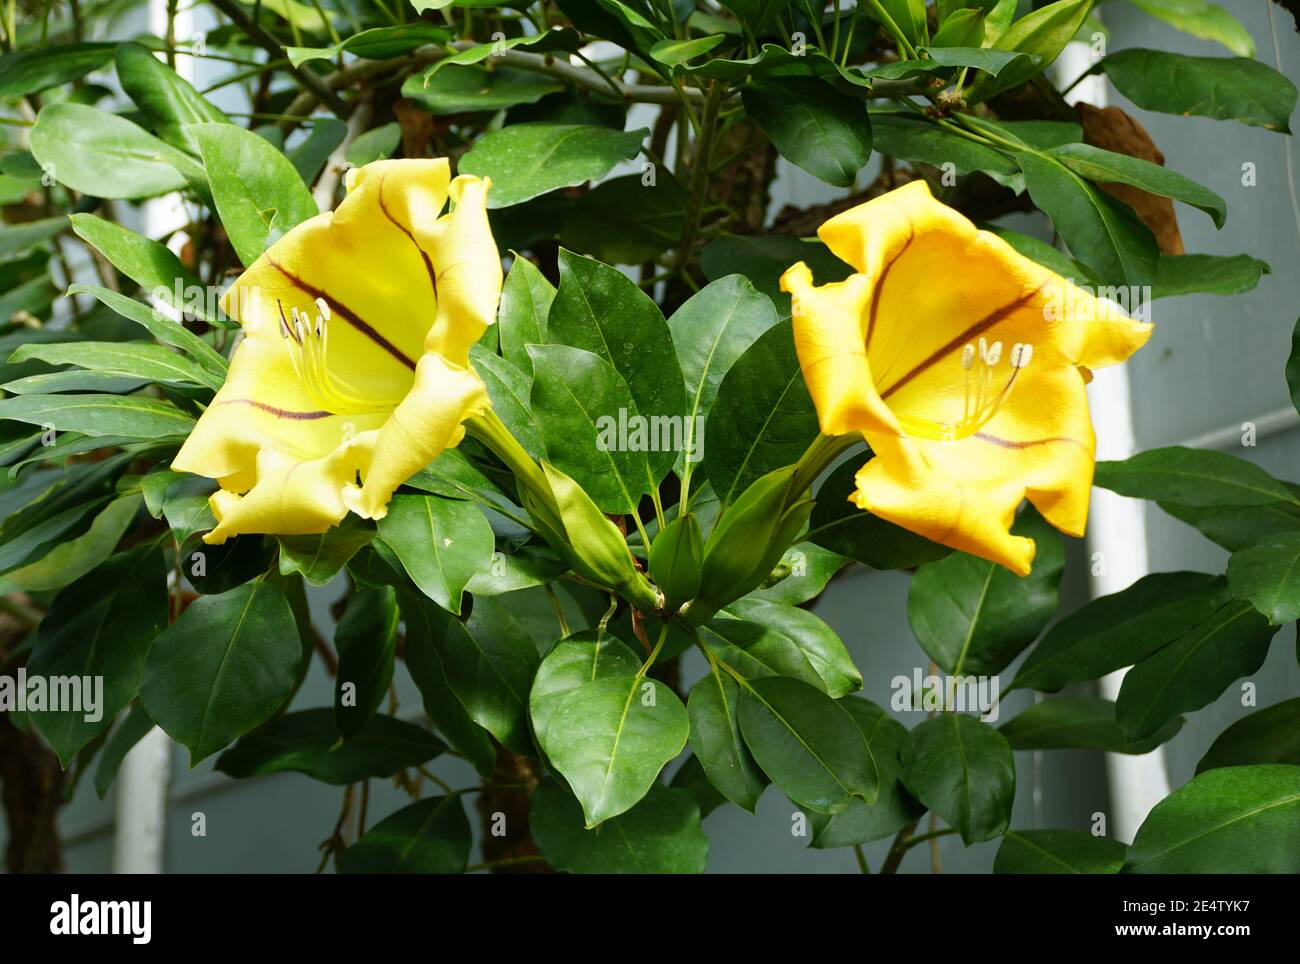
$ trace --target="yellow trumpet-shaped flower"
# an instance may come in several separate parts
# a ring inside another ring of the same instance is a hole
[[[1020,502],[1027,497],[1054,527],[1077,536],[1085,529],[1094,463],[1095,440],[1084,389],[1091,369],[1121,362],[1148,340],[1152,328],[1016,252],[998,236],[976,229],[967,219],[932,197],[924,181],[916,181],[828,220],[818,234],[836,255],[857,269],[846,281],[817,287],[806,264],[794,264],[781,278],[782,288],[793,295],[793,323],[798,356],[824,435],[862,434],[876,455],[858,472],[852,500],[860,507],[940,543],[989,559],[1025,576],[1031,569],[1035,543],[1009,531]]]
[[[298,225],[264,252],[225,295],[222,307],[242,325],[244,337],[233,355],[227,379],[171,465],[173,469],[214,478],[221,484],[210,503],[218,524],[204,539],[216,545],[240,533],[308,534],[325,531],[351,511],[366,518],[383,518],[394,489],[464,436],[463,420],[488,408],[486,389],[468,363],[468,350],[494,321],[502,283],[501,264],[485,213],[488,181],[466,176],[451,179],[447,160],[380,161],[349,172],[346,197],[336,210]]]

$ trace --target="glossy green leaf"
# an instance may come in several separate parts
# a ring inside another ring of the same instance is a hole
[[[1195,115],[1236,121],[1290,134],[1289,119],[1296,105],[1297,88],[1288,78],[1262,63],[1247,58],[1198,57],[1153,49],[1131,48],[1108,55],[1099,64],[1111,82],[1126,97],[1138,106],[1148,110],[1181,115]]]
[[[463,622],[441,609],[425,609],[431,639],[447,681],[469,717],[515,753],[534,754],[527,718],[528,696],[539,661],[536,646],[511,611],[512,600],[499,600],[493,597],[477,597],[469,620]]]
[[[921,724],[911,731],[901,750],[902,779],[908,790],[922,803],[956,828],[967,845],[997,837],[1005,831],[1009,823],[1015,790],[1015,767],[1011,747],[1002,735],[973,716],[945,712]]]
[[[816,77],[784,76],[748,85],[742,89],[742,97],[746,113],[759,125],[783,157],[814,176],[834,186],[850,187],[870,157],[872,144],[870,119],[863,101],[840,91],[828,82]]]
[[[807,610],[775,601],[746,597],[730,604],[725,611],[762,626],[769,632],[785,636],[799,649],[822,681],[823,687],[832,698],[839,698],[862,688],[862,678],[847,649],[835,631],[820,618]]]
[[[115,199],[142,199],[191,187],[205,191],[206,177],[202,167],[185,153],[155,137],[125,118],[87,105],[67,102],[52,104],[42,109],[31,132],[32,154],[42,166],[53,165],[49,170],[57,182],[84,194]]]
[[[962,553],[954,553],[943,559],[920,566],[913,578],[908,596],[908,620],[923,650],[946,672],[952,675],[996,675],[1029,646],[1055,614],[1059,603],[1059,585],[1065,562],[1064,548],[1058,535],[1037,513],[1027,509],[1011,529],[1016,535],[1034,538],[1037,548],[1031,574],[1023,578],[992,562]]]
[[[201,301],[188,305],[186,301],[190,292],[207,292],[204,282],[182,264],[178,257],[163,244],[104,219],[85,213],[69,215],[73,231],[88,244],[97,249],[113,266],[133,280],[149,293],[161,298],[179,310],[184,310],[204,320],[214,320],[204,309]],[[118,302],[109,306],[125,314]],[[145,324],[138,316],[127,315],[140,323]]]
[[[654,301],[623,273],[611,267],[561,249],[559,256],[560,285],[549,311],[546,328],[548,342],[594,352],[613,367],[624,380],[635,404],[636,413],[647,421],[645,453],[655,483],[669,471],[686,440],[681,420],[686,407],[684,382],[668,326]],[[618,409],[608,409],[597,414],[618,418]],[[637,439],[629,434],[626,445],[632,448]]]
[[[593,831],[585,828],[582,808],[576,799],[552,780],[541,783],[532,797],[529,814],[529,827],[541,853],[556,870],[577,874],[644,874],[703,873],[709,844],[700,826],[701,810],[688,791],[654,784],[639,805],[608,820]]]
[[[395,589],[391,587],[358,589],[348,599],[347,606],[336,627],[334,642],[339,661],[335,679],[334,717],[340,733],[346,738],[355,735],[377,711],[387,696],[393,675],[397,638],[398,613]]]
[[[334,59],[344,52],[353,54],[364,59],[381,60],[403,56],[427,44],[444,44],[451,36],[446,28],[424,21],[418,20],[414,22],[361,30],[328,47],[287,47],[285,51],[291,63],[295,67],[312,60],[323,59]]]
[[[220,595],[203,596],[191,603],[174,623],[158,636],[149,652],[140,689],[141,702],[148,714],[174,739],[189,750],[192,766],[268,720],[293,692],[303,655],[294,616],[283,594],[269,582],[246,583]]]
[[[123,376],[133,376],[149,382],[201,386],[215,390],[221,387],[222,379],[188,358],[161,345],[124,341],[109,342],[93,341],[78,341],[67,343],[31,344],[20,346],[10,357],[11,363],[34,359],[53,365],[74,365],[86,369]]]
[[[816,687],[796,679],[772,676],[748,680],[743,686],[738,715],[744,741],[761,769],[794,803],[826,814],[843,811],[854,797],[875,803],[879,788],[879,775],[865,738],[849,712]]]
[[[487,731],[472,719],[452,689],[442,666],[435,637],[444,624],[445,614],[420,593],[402,587],[397,590],[397,597],[404,628],[404,658],[408,671],[420,692],[426,714],[452,747],[487,780],[495,770],[497,752]]]
[[[624,264],[640,264],[654,260],[677,243],[682,234],[688,196],[680,184],[666,171],[647,185],[644,174],[632,174],[607,180],[589,190],[577,200],[564,222],[560,237],[564,246],[611,263]]]
[[[1159,262],[1152,294],[1152,299],[1199,293],[1226,295],[1240,294],[1255,289],[1263,275],[1271,273],[1269,264],[1248,255],[1222,256],[1188,254],[1184,255],[1162,255]]]
[[[692,466],[696,466],[703,454],[703,438],[696,438],[700,419],[707,419],[726,373],[754,342],[779,320],[770,300],[741,275],[732,274],[712,282],[685,302],[668,321],[674,347],[686,384],[687,402],[685,427],[689,437],[684,448]]]
[[[465,870],[472,845],[472,834],[461,797],[455,795],[430,797],[404,807],[374,826],[336,858],[339,872],[347,874],[441,874],[460,873]]]
[[[167,595],[162,553],[156,547],[144,546],[112,557],[59,593],[40,627],[27,668],[29,678],[44,678],[47,688],[58,685],[53,677],[67,677],[72,697],[80,693],[79,709],[53,708],[53,702],[30,716],[66,767],[74,755],[108,727],[118,712],[137,696],[149,647],[167,624]],[[33,696],[29,686],[28,710],[38,710],[30,702]],[[61,688],[64,699],[70,695],[67,688]],[[45,697],[53,701],[55,695],[52,691]]]
[[[715,655],[747,678],[774,676],[794,678],[825,691],[825,683],[812,665],[807,655],[788,634],[775,632],[760,624],[724,615],[713,619],[696,629],[700,638]]]
[[[795,463],[818,433],[817,417],[799,366],[790,324],[783,322],[765,330],[731,366],[717,389],[717,396],[707,419],[703,463],[709,479],[724,506],[733,502],[749,485],[773,469]]]
[[[1221,767],[1266,764],[1300,765],[1300,698],[1292,698],[1250,714],[1236,721],[1221,733],[1198,763],[1196,773]]]
[[[324,586],[333,580],[355,554],[370,543],[376,534],[374,529],[359,523],[350,515],[343,522],[318,535],[277,536],[279,547],[279,571],[283,576],[298,572],[312,586]]]
[[[904,726],[875,704],[855,696],[840,701],[862,732],[877,767],[880,791],[873,805],[854,797],[845,810],[835,815],[827,815],[809,811],[808,816],[814,830],[812,847],[820,849],[848,846],[888,837],[913,822],[923,813],[923,809],[906,790],[900,779],[901,768],[900,751],[908,733]]]
[[[525,349],[524,356],[528,359],[522,368],[476,344],[471,349],[470,358],[476,372],[485,384],[495,412],[527,452],[538,458],[546,455],[542,428],[530,401],[532,362]]]
[[[752,592],[747,598],[783,603],[790,606],[796,606],[815,598],[822,592],[833,577],[850,563],[850,559],[809,542],[800,542],[786,551],[777,567],[769,584]]]
[[[952,163],[955,173],[963,175],[978,171],[986,173],[1003,183],[1023,184],[1018,164],[1010,157],[996,148],[968,139],[916,116],[871,111],[874,148],[882,154],[910,161],[927,163],[941,168]]]
[[[1104,461],[1097,463],[1094,484],[1129,497],[1172,502],[1187,506],[1257,506],[1275,502],[1300,503],[1300,499],[1282,483],[1257,466],[1240,458],[1217,451],[1174,446],[1141,452],[1122,462]]]
[[[984,76],[967,92],[968,102],[975,103],[987,99],[997,93],[1022,84],[1051,65],[1080,28],[1092,8],[1093,0],[1056,0],[1030,12],[1014,22],[992,42],[993,49],[1031,54],[1033,59],[1014,63],[994,77]]]
[[[649,132],[645,129],[623,132],[604,127],[585,125],[529,123],[512,125],[481,137],[462,158],[459,167],[460,172],[493,178],[494,186],[487,202],[491,208],[509,207],[559,188],[572,186],[602,177],[621,161],[635,157]]]
[[[435,115],[450,115],[486,111],[495,111],[521,104],[535,103],[543,97],[564,89],[562,82],[544,74],[507,67],[488,68],[482,65],[448,65],[443,69],[436,63],[420,74],[410,75],[402,86],[402,94]],[[498,202],[495,206],[506,206]]]
[[[345,741],[340,740],[332,709],[316,708],[285,714],[242,739],[218,758],[215,769],[233,778],[240,779],[280,772],[299,772],[325,784],[344,786],[371,778],[386,779],[405,769],[421,766],[444,752],[445,746],[425,729],[390,716],[378,715],[369,719],[360,730]]]
[[[727,39],[723,33],[689,39],[665,39],[654,44],[649,51],[650,56],[660,63],[671,67],[701,56],[716,47]]]
[[[238,256],[245,266],[251,265],[262,252],[296,225],[320,213],[315,202],[290,161],[270,143],[253,133],[231,124],[195,124],[190,127],[200,146],[218,213]]]
[[[533,414],[542,427],[549,460],[578,482],[601,508],[607,512],[626,513],[635,512],[641,496],[650,488],[650,471],[645,451],[621,444],[617,434],[621,412],[626,420],[639,415],[625,381],[609,363],[590,351],[558,345],[528,346],[534,372],[531,400]]]
[[[1138,662],[1184,632],[1208,619],[1228,598],[1223,578],[1189,571],[1147,575],[1123,591],[1095,599],[1055,625],[1029,655],[1007,690],[1026,687],[1045,692],[1056,692],[1071,683],[1095,679]]]
[[[1002,842],[995,857],[993,870],[994,874],[1117,874],[1124,862],[1127,849],[1124,844],[1083,831],[1053,830],[1009,830],[1003,835]]]
[[[117,76],[125,92],[141,111],[158,137],[173,146],[197,155],[199,151],[199,143],[189,125],[228,122],[224,114],[199,94],[191,84],[155,56],[154,52],[139,44],[125,43],[117,46],[115,53]]]
[[[0,592],[24,591],[30,593],[61,589],[79,579],[108,559],[139,512],[142,500],[138,494],[130,494],[113,500],[97,513],[85,532],[69,540],[62,540],[34,563],[7,572],[0,580]]]
[[[94,785],[97,797],[101,800],[107,795],[128,752],[156,726],[137,702],[132,704],[124,718],[111,733],[99,754],[94,777]]]
[[[1169,874],[1214,872],[1219,874],[1300,873],[1300,847],[1296,846],[1296,829],[1300,824],[1300,766],[1263,765],[1219,768],[1201,774],[1156,805],[1138,831],[1128,853],[1123,872]]]
[[[188,330],[179,322],[136,300],[109,289],[94,285],[74,284],[67,289],[69,294],[88,293],[120,315],[142,326],[159,342],[178,348],[197,363],[209,375],[201,383],[217,388],[223,383],[227,369],[227,360],[206,341]],[[159,263],[158,271],[166,271],[166,264]]]
[[[531,361],[525,347],[529,344],[543,344],[546,340],[546,321],[556,290],[533,263],[517,254],[503,285],[498,316],[498,324],[502,355],[521,371],[531,373]],[[522,401],[527,402],[526,394]]]
[[[739,684],[718,667],[712,666],[710,671],[692,687],[687,704],[690,727],[690,744],[711,784],[730,801],[753,813],[768,781],[754,760],[741,735],[738,713],[741,691]]]
[[[778,235],[758,236],[723,235],[706,245],[700,255],[701,269],[710,281],[716,281],[736,272],[747,277],[757,290],[772,300],[781,318],[790,317],[790,296],[780,291],[779,278],[789,266],[799,261],[808,262],[818,283],[844,280],[852,271],[851,267],[837,259],[822,242]]]
[[[681,751],[687,740],[689,726],[685,707],[667,686],[644,675],[601,677],[584,683],[564,696],[547,721],[544,748],[553,765],[563,775],[580,801],[588,829],[629,810],[645,796],[665,764]]]
[[[1077,748],[1127,754],[1143,754],[1166,742],[1178,733],[1184,722],[1181,717],[1175,717],[1148,738],[1138,741],[1128,739],[1116,721],[1114,702],[1098,697],[1059,697],[1034,703],[998,729],[1014,750],[1033,750]]]
[[[1300,534],[1290,533],[1272,536],[1251,547],[1235,552],[1229,561],[1227,571],[1229,589],[1235,597],[1248,600],[1277,627],[1300,618]]]
[[[1096,183],[1119,183],[1129,185],[1150,193],[1178,200],[1198,208],[1210,215],[1217,227],[1222,227],[1227,213],[1226,202],[1217,194],[1186,177],[1158,164],[1084,144],[1074,143],[1053,148],[1048,153],[1076,173]]]
[[[627,645],[611,634],[588,630],[576,633],[560,641],[541,662],[531,687],[529,698],[529,712],[535,736],[545,747],[550,719],[566,696],[585,683],[606,677],[633,678],[641,668],[642,661]]]
[[[495,543],[491,527],[478,506],[465,502],[424,495],[397,495],[391,500],[388,513],[378,524],[379,535],[396,554],[406,571],[420,589],[440,606],[454,613],[460,613],[464,588],[472,577],[490,566]]]
[[[1136,740],[1149,736],[1179,714],[1199,709],[1216,699],[1235,681],[1258,671],[1266,656],[1271,639],[1277,630],[1248,603],[1234,599],[1222,606],[1208,619],[1188,630],[1176,639],[1139,662],[1126,674],[1116,701],[1116,717],[1129,738]]]
[[[106,65],[113,57],[115,43],[75,43],[40,47],[8,53],[0,58],[0,97],[9,98],[22,97],[70,82]]]
[[[343,141],[347,132],[346,124],[336,118],[317,117],[307,127],[307,137],[295,147],[286,151],[286,155],[304,183],[309,184],[313,183],[334,151]]]
[[[1160,500],[1159,507],[1173,517],[1195,528],[1213,542],[1230,551],[1244,549],[1274,535],[1300,532],[1300,501],[1274,502],[1253,506],[1187,506]],[[1284,483],[1295,497],[1300,497],[1300,487],[1290,483]]]
[[[1154,279],[1160,253],[1152,233],[1130,208],[1106,194],[1058,160],[1042,153],[1023,152],[1017,156],[1031,198],[1036,206],[1051,218],[1054,226],[1073,254],[1109,283],[1115,285],[1149,285]]]
[[[33,395],[14,396],[0,401],[0,419],[9,419],[39,426],[52,426],[59,431],[71,431],[90,436],[116,436],[148,440],[188,434],[194,425],[194,420],[171,405],[138,396],[127,397],[101,394],[57,395]]]

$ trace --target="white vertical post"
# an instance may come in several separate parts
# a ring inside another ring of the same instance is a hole
[[[118,774],[112,867],[115,873],[159,873],[163,872],[167,800],[171,764],[172,742],[160,728],[154,727],[124,758]],[[179,194],[146,201],[141,207],[141,230],[147,237],[158,237],[176,227],[178,215],[184,215],[183,203]],[[148,7],[148,30],[156,36],[165,37],[167,32],[167,0],[150,0]],[[175,33],[178,40],[191,37],[194,25],[192,10],[181,7],[175,15]],[[177,57],[177,73],[188,80],[193,78],[193,59],[186,57]]]
[[[1145,504],[1105,490],[1093,489],[1087,538],[1090,561],[1090,587],[1093,598],[1123,590],[1149,572]],[[1140,756],[1107,753],[1106,762],[1113,815],[1108,835],[1128,844],[1147,815],[1170,791],[1163,748],[1159,748]],[[1127,366],[1123,365],[1097,371],[1088,391],[1093,423],[1098,437],[1097,458],[1122,460],[1136,452],[1131,393]],[[1090,44],[1071,42],[1053,67],[1058,83],[1072,83],[1096,61]],[[1097,107],[1106,107],[1107,93],[1104,78],[1093,75],[1080,82],[1067,96],[1071,103],[1085,101]],[[1120,670],[1100,680],[1101,695],[1110,700],[1116,699],[1125,671]]]

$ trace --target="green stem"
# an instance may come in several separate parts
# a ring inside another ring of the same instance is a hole
[[[791,492],[796,497],[811,485],[823,471],[841,454],[858,444],[862,440],[854,435],[828,436],[819,434],[800,458],[792,479]]]
[[[865,875],[869,875],[871,872],[864,852],[861,844],[855,844],[853,849],[856,857],[860,872]]]
[[[563,610],[560,600],[555,592],[552,584],[548,582],[544,584],[544,588],[547,595],[554,610],[560,630],[562,638],[570,636],[570,629],[565,616]]]

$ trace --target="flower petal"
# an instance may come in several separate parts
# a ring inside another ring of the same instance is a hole
[[[420,359],[413,388],[379,429],[357,437],[353,443],[362,479],[362,486],[349,485],[343,496],[349,509],[366,518],[383,518],[394,490],[448,448],[458,445],[464,434],[463,420],[485,410],[490,403],[484,386],[472,369],[455,365],[438,355],[427,354]]]
[[[256,482],[243,496],[222,488],[211,497],[210,506],[219,524],[203,537],[207,544],[222,544],[228,537],[248,533],[270,533],[291,535],[320,533],[342,520],[347,510],[342,499],[343,487],[355,475],[347,445],[343,445],[324,458],[303,461],[267,448],[256,454]]]

